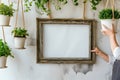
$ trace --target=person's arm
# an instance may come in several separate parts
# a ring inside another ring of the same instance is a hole
[[[107,62],[109,62],[109,56],[97,48],[96,48],[93,50],[90,51],[93,52],[100,56],[101,57]]]
[[[117,42],[114,30],[114,25],[112,25],[112,29],[107,28],[107,26],[103,24],[103,26],[104,26],[106,30],[102,31],[105,35],[109,36],[111,48],[113,53],[114,53],[115,48],[120,46],[118,44]]]
[[[109,36],[111,47],[113,53],[115,49],[115,48],[119,46],[117,42],[115,34],[113,34]]]

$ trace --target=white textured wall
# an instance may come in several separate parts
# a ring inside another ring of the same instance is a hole
[[[22,50],[14,49],[14,43],[13,38],[11,35],[11,31],[14,27],[15,19],[15,17],[12,17],[11,23],[11,27],[9,27],[5,28],[6,41],[7,41],[9,45],[12,49],[12,51],[15,57],[14,59],[9,57],[7,61],[7,64],[8,68],[4,69],[0,69],[0,80],[110,80],[111,73],[110,75],[111,70],[111,66],[109,65],[103,60],[99,57],[97,57],[97,59],[96,64],[92,65],[88,65],[72,64],[36,64],[36,17],[47,17],[46,15],[40,16],[40,15],[36,13],[34,6],[33,6],[31,11],[29,13],[25,13],[26,28],[27,28],[30,34],[30,35],[27,40],[26,47],[26,49]],[[108,38],[102,35],[100,31],[100,24],[98,18],[98,13],[103,7],[104,9],[104,2],[98,6],[98,10],[94,11],[91,10],[89,6],[91,5],[89,4],[88,3],[87,12],[87,18],[89,18],[93,19],[93,18],[97,19],[98,23],[97,30],[97,43],[98,47],[108,54],[111,54],[111,52]],[[82,3],[81,5],[77,7],[73,6],[74,5],[70,3],[64,6],[64,8],[60,11],[55,11],[54,7],[52,10],[52,16],[55,18],[82,18]],[[119,10],[120,9],[119,4],[120,6],[120,2],[119,0],[115,0],[116,2],[116,6]],[[117,39],[119,40],[119,44],[120,42],[120,36],[119,38],[120,32],[120,28],[118,27]],[[19,15],[19,24],[20,26],[22,22],[21,18],[21,15]],[[2,37],[2,33],[1,28],[0,26],[0,38]],[[15,1],[17,0],[13,0]]]

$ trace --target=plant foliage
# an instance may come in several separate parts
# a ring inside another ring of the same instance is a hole
[[[113,17],[112,9],[103,9],[103,10],[99,12],[99,18],[102,19],[112,19]],[[115,19],[119,19],[120,17],[120,11],[116,10],[114,10],[114,17]]]
[[[69,2],[66,0],[50,0],[50,1],[54,6],[56,10],[61,10],[63,6],[67,4]]]
[[[98,9],[95,7],[102,1],[100,0],[90,0],[91,6],[93,10],[94,10]]]
[[[9,56],[14,57],[11,53],[11,49],[8,47],[7,43],[2,41],[2,39],[0,39],[0,57],[3,56],[8,57]]]
[[[46,4],[50,1],[48,0],[36,0],[35,2],[35,6],[36,4],[37,8],[41,10],[41,12],[44,12],[48,14],[50,13],[50,11],[47,7]]]
[[[49,2],[54,5],[55,9],[57,10],[61,10],[63,5],[65,5],[70,1],[66,0],[24,0],[25,5],[24,3],[24,5],[26,9],[25,11],[27,12],[31,10],[30,8],[31,7],[33,2],[34,2],[38,9],[40,9],[41,14],[42,13],[46,13],[49,14],[50,12],[50,11],[47,7],[47,3]],[[86,3],[88,1],[91,3],[91,6],[93,10],[94,10],[98,9],[96,7],[101,1],[102,0],[83,0],[83,3]],[[80,5],[79,4],[79,1],[81,0],[72,0],[73,4],[76,6]]]
[[[9,6],[2,3],[0,5],[0,14],[2,15],[13,16],[14,11],[16,11],[12,8],[13,6],[13,4],[10,4]]]
[[[12,35],[13,33],[14,37],[25,37],[30,35],[28,34],[26,29],[24,28],[18,27],[12,30]]]
[[[25,12],[27,12],[31,10],[32,3],[36,0],[30,0],[32,1],[28,0],[24,0]]]

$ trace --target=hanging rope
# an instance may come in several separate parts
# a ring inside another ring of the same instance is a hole
[[[112,13],[113,17],[112,18],[114,21],[114,13],[115,5],[114,0],[107,0],[105,8],[107,8],[110,1],[111,10],[112,8]]]
[[[6,42],[5,38],[4,27],[2,25],[2,31],[3,37],[3,41]]]
[[[108,7],[109,1],[110,0],[107,0],[105,7],[106,9]]]
[[[114,0],[111,0],[111,5],[113,18],[112,18],[114,21],[114,8],[115,10]]]
[[[15,27],[17,27],[18,21],[18,17],[19,7],[21,3],[22,15],[22,24],[24,25],[22,25],[25,29],[25,22],[24,13],[23,4],[23,0],[19,1],[21,0],[18,0],[17,6],[16,17]]]
[[[22,16],[23,26],[25,29],[25,20],[24,15],[23,4],[23,0],[21,0],[21,4],[22,10]]]
[[[19,6],[20,0],[18,0],[17,6],[16,17],[15,27],[17,27],[18,17]]]
[[[86,14],[86,2],[84,2],[83,14],[83,18],[85,21],[86,16],[85,18]]]
[[[49,10],[51,10],[50,5],[50,0],[49,0],[47,5]],[[51,19],[52,18],[51,11],[48,15],[49,18]]]

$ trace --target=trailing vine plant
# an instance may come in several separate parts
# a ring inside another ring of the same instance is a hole
[[[73,0],[73,4],[76,6],[80,5],[79,4],[79,0]]]
[[[50,11],[47,7],[47,3],[50,2],[54,5],[56,10],[61,10],[63,6],[67,4],[68,2],[68,0],[24,0],[25,11],[27,12],[31,10],[31,7],[34,2],[36,6],[39,10],[40,9],[41,14],[44,13],[45,13],[49,14],[50,12]],[[94,10],[98,9],[96,7],[101,1],[102,0],[83,0],[83,3],[86,3],[88,1],[91,3],[91,8]],[[72,0],[73,4],[76,6],[80,5],[79,4],[79,0]]]
[[[41,10],[40,11],[42,14],[42,12],[45,13],[49,14],[50,12],[51,11],[47,8],[46,4],[50,1],[48,0],[36,0],[35,3],[36,7]]]
[[[66,0],[50,0],[50,2],[54,5],[56,10],[61,10],[63,6],[67,4],[69,2]]]
[[[100,0],[90,0],[91,6],[92,9],[95,10],[98,8],[96,6],[102,1]]]

